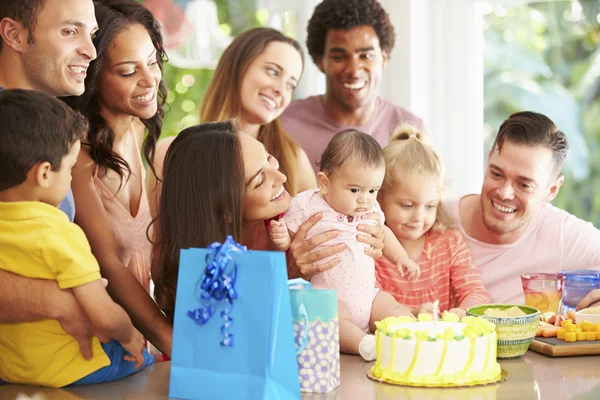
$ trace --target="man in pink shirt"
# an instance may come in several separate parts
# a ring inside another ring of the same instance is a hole
[[[464,196],[448,206],[469,246],[474,264],[480,268],[483,281],[494,301],[502,303],[524,303],[520,277],[521,273],[534,272],[556,273],[562,269],[600,269],[600,231],[591,224],[549,204],[555,198],[564,179],[560,172],[568,150],[567,138],[547,116],[531,112],[521,112],[511,115],[501,126],[490,153],[481,193]]]
[[[395,127],[408,121],[424,132],[423,121],[405,109],[379,97],[377,91],[382,71],[394,46],[395,34],[387,13],[377,0],[324,0],[316,7],[308,25],[307,48],[314,62],[326,76],[327,88],[325,94],[292,102],[280,118],[285,129],[306,152],[316,173],[322,153],[333,136],[340,131],[351,128],[370,134],[384,147]]]

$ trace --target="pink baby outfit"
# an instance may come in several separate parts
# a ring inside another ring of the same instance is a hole
[[[150,272],[152,245],[147,237],[147,231],[149,225],[152,219],[150,213],[145,184],[145,172],[140,154],[139,160],[142,188],[137,215],[133,216],[104,184],[98,176],[98,165],[94,171],[94,184],[99,195],[113,232],[120,248],[119,253],[119,258],[123,263],[150,294]],[[138,148],[136,136],[133,134],[136,148]],[[148,236],[152,236],[152,229],[149,229]]]
[[[311,280],[313,287],[318,288],[336,289],[338,293],[338,298],[348,309],[351,315],[353,323],[366,332],[369,326],[372,304],[377,292],[375,274],[375,264],[373,258],[364,253],[366,245],[356,239],[358,233],[356,225],[363,224],[375,225],[376,221],[369,219],[361,219],[362,215],[354,218],[337,212],[330,206],[320,194],[319,189],[313,189],[298,194],[292,201],[289,209],[283,217],[290,231],[296,232],[303,223],[316,213],[322,213],[322,217],[308,232],[306,238],[309,239],[313,236],[332,230],[340,230],[339,236],[317,247],[313,251],[343,242],[347,246],[345,250],[322,261],[323,263],[337,256],[341,262],[333,268],[315,275]],[[375,212],[380,213],[381,223],[384,223],[384,215],[377,203],[374,208],[366,213]]]

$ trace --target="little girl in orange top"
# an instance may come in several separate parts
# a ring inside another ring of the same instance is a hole
[[[386,167],[385,177],[378,199],[386,219],[386,224],[392,231],[407,252],[410,258],[419,265],[421,272],[418,280],[408,280],[399,274],[397,266],[383,256],[376,261],[376,277],[381,289],[393,295],[398,302],[413,309],[416,314],[429,303],[439,299],[439,312],[447,310],[463,317],[466,308],[479,304],[490,303],[491,299],[482,282],[480,272],[472,263],[469,249],[460,232],[450,228],[453,224],[440,205],[441,192],[443,179],[443,167],[440,157],[432,147],[422,141],[422,134],[411,125],[403,125],[397,128],[384,152]]]
[[[385,172],[385,164],[382,150],[375,139],[364,133],[350,129],[336,134],[325,149],[321,159],[321,170],[316,177],[320,188],[299,193],[292,201],[289,209],[280,221],[271,221],[270,234],[274,249],[285,251],[289,248],[291,239],[306,220],[316,213],[322,213],[322,218],[308,231],[307,239],[322,232],[338,230],[341,235],[327,242],[323,246],[344,243],[347,248],[339,254],[340,264],[330,269],[317,274],[311,278],[312,287],[336,289],[338,296],[340,348],[343,353],[360,354],[366,361],[374,360],[376,353],[374,336],[366,333],[370,329],[374,332],[374,322],[390,316],[410,315],[410,311],[396,302],[393,297],[375,287],[374,260],[364,253],[365,245],[357,240],[357,224],[376,222],[362,218],[372,212],[379,213],[382,223],[384,218],[377,201],[377,192],[381,186]],[[417,265],[411,260],[391,231],[384,227],[384,255],[391,259],[398,275],[406,276],[410,279],[418,278],[419,273]]]

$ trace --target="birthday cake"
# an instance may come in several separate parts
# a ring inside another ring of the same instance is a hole
[[[445,313],[442,321],[431,321],[431,315],[420,315],[418,320],[407,317],[389,317],[377,323],[376,340],[377,361],[371,371],[372,378],[391,383],[414,386],[464,386],[489,383],[501,380],[501,369],[496,359],[497,338],[494,324],[480,317],[466,316],[459,323],[457,315]]]

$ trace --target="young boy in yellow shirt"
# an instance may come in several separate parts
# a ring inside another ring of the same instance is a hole
[[[71,289],[97,332],[108,343],[102,343],[95,336],[92,341],[93,357],[89,362],[81,356],[77,341],[67,334],[55,320],[8,324],[0,324],[0,384],[17,383],[56,387],[74,384],[89,384],[116,380],[132,374],[153,363],[153,357],[145,350],[143,337],[133,326],[126,312],[110,298],[102,283],[99,267],[82,230],[68,219],[57,207],[70,188],[72,169],[76,163],[81,144],[80,139],[85,135],[88,125],[83,117],[55,98],[38,92],[22,90],[5,90],[0,93],[0,269],[31,278],[56,280],[62,290]]]

